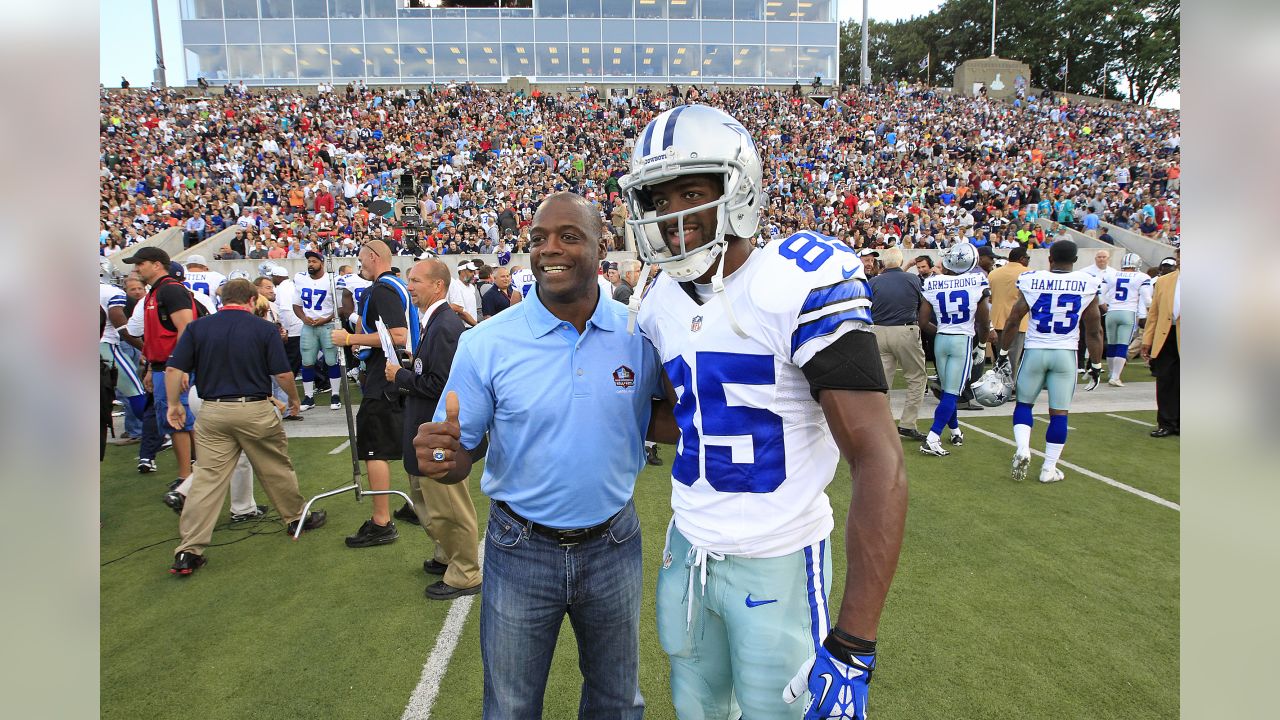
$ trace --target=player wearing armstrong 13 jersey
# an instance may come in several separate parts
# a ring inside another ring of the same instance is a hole
[[[1127,361],[1129,346],[1137,327],[1140,304],[1150,304],[1153,283],[1147,274],[1138,270],[1140,259],[1136,253],[1127,253],[1122,257],[1121,268],[1102,288],[1102,300],[1107,309],[1104,322],[1105,328],[1105,354],[1108,364],[1109,386],[1122,387],[1121,374]]]
[[[1007,353],[1023,315],[1030,313],[1023,353],[1016,380],[1016,404],[1013,416],[1013,429],[1017,447],[1011,468],[1014,480],[1024,480],[1030,461],[1030,436],[1033,420],[1032,407],[1041,390],[1047,387],[1050,421],[1045,435],[1046,445],[1040,481],[1046,483],[1063,479],[1063,473],[1056,467],[1067,437],[1067,416],[1076,385],[1075,354],[1082,328],[1089,352],[1091,388],[1096,385],[1101,372],[1102,343],[1098,295],[1101,281],[1089,273],[1071,270],[1077,258],[1077,246],[1071,240],[1058,240],[1049,249],[1050,270],[1028,271],[1018,277],[1017,286],[1021,296],[1014,305],[1002,336],[998,362],[1005,367],[1008,363]]]
[[[672,518],[658,581],[658,637],[671,662],[671,689],[677,716],[770,718],[864,717],[879,617],[896,565],[905,517],[906,489],[901,450],[888,404],[885,380],[870,323],[870,294],[860,262],[849,246],[814,232],[800,232],[757,249],[753,243],[763,205],[760,158],[748,133],[733,117],[704,105],[682,105],[655,117],[638,139],[629,174],[620,181],[641,256],[665,271],[630,301],[642,331],[656,346],[671,386],[679,444],[672,465]],[[827,606],[831,561],[827,540],[834,523],[826,489],[842,455],[850,459],[857,503],[851,504],[845,546],[849,565],[842,604],[833,627]],[[807,691],[812,695],[807,706],[791,704]]]
[[[315,367],[318,350],[323,352],[331,385],[331,409],[341,409],[341,402],[337,384],[341,371],[329,326],[335,314],[333,292],[330,278],[323,265],[323,259],[319,252],[309,251],[305,254],[308,270],[295,274],[292,312],[303,324],[300,337],[300,348],[302,359],[302,376],[304,396],[301,402],[301,410],[314,409],[315,379]]]
[[[950,443],[957,446],[963,444],[963,436],[959,428],[957,406],[959,397],[969,378],[974,356],[982,357],[985,353],[985,343],[979,342],[975,351],[973,337],[986,338],[989,327],[990,308],[988,280],[982,272],[974,272],[978,257],[977,248],[966,242],[960,242],[943,251],[941,259],[945,274],[930,276],[923,284],[918,325],[928,333],[935,332],[934,353],[941,394],[929,435],[920,447],[922,454],[945,456],[950,453],[941,445],[941,431],[944,426],[951,427]]]
[[[118,328],[124,327],[128,319],[124,313],[127,299],[124,291],[110,282],[112,267],[109,260],[101,260],[100,281],[100,306],[107,319],[100,340],[100,359],[115,366],[117,371],[116,391],[130,406],[136,417],[140,418],[145,408],[146,397],[136,364],[120,347],[121,339]]]

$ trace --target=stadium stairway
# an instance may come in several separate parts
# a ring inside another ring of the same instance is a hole
[[[1102,222],[1102,227],[1106,229],[1116,241],[1119,247],[1139,255],[1146,266],[1158,266],[1161,260],[1173,255],[1174,248],[1170,245],[1121,228],[1113,224]]]
[[[186,257],[192,254],[200,254],[207,260],[211,260],[220,250],[223,245],[228,243],[234,238],[237,225],[233,224],[185,250],[180,250],[176,253],[170,253],[172,258],[184,263]]]
[[[131,256],[139,249],[146,247],[159,247],[172,257],[182,250],[182,237],[183,231],[180,226],[174,226],[154,234],[142,241],[129,246],[112,254],[108,258],[122,275],[132,271],[131,267],[123,263],[123,259]]]

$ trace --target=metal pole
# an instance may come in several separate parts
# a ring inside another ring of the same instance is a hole
[[[870,84],[871,78],[868,59],[869,28],[868,23],[868,4],[869,0],[863,0],[863,5],[861,35],[860,76],[860,85],[865,86]]]
[[[996,55],[995,48],[996,26],[997,0],[992,0],[992,19],[991,42],[991,49],[990,53],[993,58]]]
[[[167,86],[165,65],[163,61],[163,53],[161,31],[159,16],[158,0],[152,0],[153,22],[154,37],[155,43],[156,63],[155,78],[159,86],[163,88]]]

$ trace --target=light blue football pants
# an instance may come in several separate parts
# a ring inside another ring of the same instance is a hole
[[[832,623],[827,608],[831,570],[830,548],[827,539],[782,557],[761,558],[709,555],[692,548],[688,540],[671,524],[657,583],[657,620],[660,643],[671,661],[670,684],[677,716],[682,720],[730,720],[744,718],[798,719],[804,714],[805,698],[789,706],[782,700],[782,690],[825,638]]]

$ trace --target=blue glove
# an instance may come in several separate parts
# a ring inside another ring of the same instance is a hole
[[[829,636],[815,655],[805,663],[783,691],[783,700],[790,704],[807,691],[811,696],[805,710],[804,720],[821,720],[832,719],[865,720],[870,678],[875,665],[875,654],[856,655]]]

